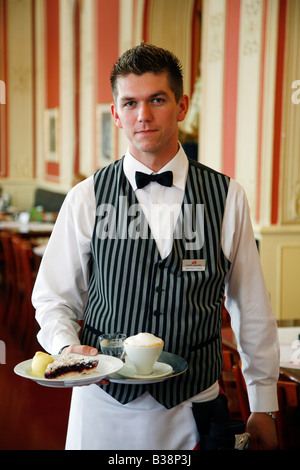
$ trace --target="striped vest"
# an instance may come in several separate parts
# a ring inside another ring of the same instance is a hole
[[[123,404],[135,399],[146,390],[160,403],[169,408],[208,388],[218,379],[222,368],[222,342],[221,338],[222,304],[224,292],[224,278],[230,267],[230,263],[222,252],[221,243],[221,232],[224,209],[229,183],[229,178],[194,161],[189,160],[189,168],[182,208],[182,217],[178,218],[176,230],[183,235],[174,238],[172,251],[162,260],[142,210],[139,218],[136,212],[131,213],[130,207],[139,203],[123,171],[122,159],[95,173],[94,185],[97,208],[94,231],[91,243],[91,259],[89,291],[89,299],[85,314],[81,342],[99,348],[99,334],[120,331],[129,336],[142,332],[150,332],[164,339],[164,350],[185,358],[189,366],[188,370],[183,374],[156,384],[136,385],[111,383],[103,389]],[[202,245],[192,250],[183,227],[184,206],[194,208],[196,204],[204,204],[204,236]],[[182,271],[182,260],[206,260],[205,271]],[[102,232],[106,221],[106,235]],[[142,233],[134,238],[139,228]]]

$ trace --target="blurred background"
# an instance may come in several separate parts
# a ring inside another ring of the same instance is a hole
[[[180,138],[191,157],[234,178],[244,186],[247,195],[262,265],[274,312],[278,321],[291,325],[300,320],[299,284],[300,272],[300,0],[0,0],[0,215],[0,232],[14,222],[48,224],[38,235],[43,238],[48,236],[65,195],[73,185],[124,154],[127,146],[124,135],[113,124],[110,114],[111,94],[109,78],[112,66],[122,52],[143,40],[170,49],[181,59],[184,69],[184,87],[191,100],[190,111],[180,129]],[[48,445],[60,448],[60,441]],[[7,275],[3,269],[2,280]]]
[[[181,138],[186,144],[191,156],[239,181],[246,190],[272,304],[278,319],[300,318],[298,291],[300,273],[300,2],[296,0],[0,0],[0,77],[1,83],[0,128],[0,183],[2,194],[17,211],[27,211],[41,204],[45,211],[60,208],[61,199],[73,184],[74,175],[89,176],[97,169],[122,156],[127,148],[123,133],[115,128],[110,117],[111,94],[109,76],[113,63],[123,51],[143,40],[171,49],[182,61],[185,72],[185,91],[192,100],[190,112],[182,129]],[[47,207],[48,193],[36,194],[39,189],[47,190],[57,200]]]

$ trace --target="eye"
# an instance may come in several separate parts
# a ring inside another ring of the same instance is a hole
[[[132,108],[135,104],[135,102],[133,101],[127,101],[129,102],[125,102],[124,105],[125,108]]]
[[[163,103],[164,102],[166,101],[164,99],[160,97],[157,97],[153,99],[153,102],[159,104]]]

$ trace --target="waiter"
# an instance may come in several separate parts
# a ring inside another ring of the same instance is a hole
[[[184,120],[188,109],[189,99],[183,92],[182,68],[177,58],[169,51],[143,43],[124,53],[113,67],[111,81],[114,103],[111,107],[113,119],[118,128],[123,129],[128,140],[128,148],[125,156],[76,186],[66,197],[41,264],[33,294],[36,317],[41,327],[38,338],[42,346],[52,354],[69,352],[97,354],[99,334],[120,331],[130,336],[145,330],[164,339],[166,351],[183,356],[190,365],[186,373],[158,384],[146,385],[115,384],[107,382],[73,389],[66,449],[195,449],[199,440],[199,431],[193,418],[197,404],[205,403],[208,407],[220,399],[218,381],[222,368],[221,312],[224,295],[241,357],[252,412],[247,424],[252,448],[274,449],[277,445],[274,415],[277,409],[277,383],[279,367],[279,353],[276,326],[264,281],[250,221],[248,205],[243,189],[232,179],[187,158],[178,140],[178,123]],[[84,320],[79,341],[78,320]]]

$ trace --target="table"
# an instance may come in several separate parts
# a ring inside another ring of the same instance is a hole
[[[4,230],[17,235],[28,236],[34,235],[35,236],[39,235],[43,236],[46,234],[50,235],[54,227],[54,223],[44,222],[34,222],[22,223],[18,221],[0,221],[0,231]]]
[[[300,383],[300,364],[293,364],[291,361],[291,356],[294,350],[292,347],[292,343],[298,339],[300,334],[300,326],[296,326],[286,327],[278,326],[278,333],[280,348],[280,371],[283,375],[296,382]]]
[[[278,333],[280,348],[280,374],[284,377],[300,384],[300,364],[294,364],[289,360],[293,351],[291,347],[293,341],[297,340],[300,333],[300,321],[298,320],[283,321],[277,321],[278,325],[299,325],[299,326],[278,326]],[[235,337],[231,328],[224,328],[222,331],[222,337],[223,347],[232,351],[236,355],[238,355]]]
[[[42,258],[44,254],[47,244],[48,243],[43,243],[43,244],[36,246],[33,248],[33,252],[35,256]]]

